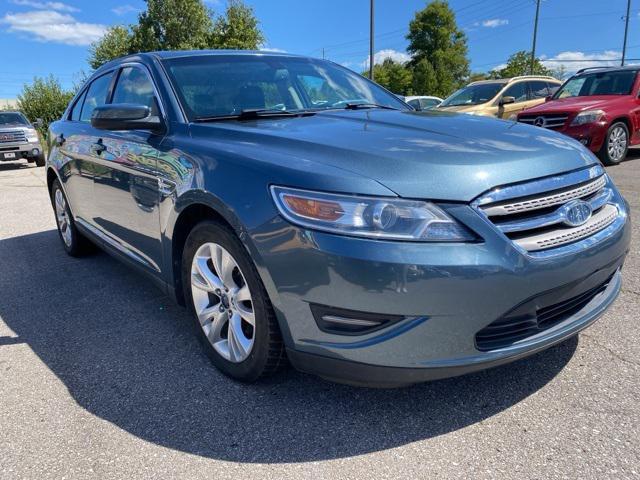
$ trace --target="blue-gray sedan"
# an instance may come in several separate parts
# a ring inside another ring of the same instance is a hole
[[[142,271],[193,312],[195,330],[216,367],[233,377],[247,382],[272,373],[288,361],[300,370],[355,384],[392,386],[457,375],[509,362],[561,342],[591,324],[608,308],[620,290],[622,264],[629,247],[628,206],[594,155],[575,141],[556,132],[511,122],[440,112],[416,112],[392,94],[359,75],[331,62],[284,54],[221,51],[177,52],[135,54],[109,63],[97,70],[74,98],[61,119],[51,125],[47,179],[61,239],[66,252],[77,257],[94,243]]]

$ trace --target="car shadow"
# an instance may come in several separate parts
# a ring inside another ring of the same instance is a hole
[[[29,163],[25,160],[19,160],[21,161],[4,162],[0,162],[0,172],[7,171],[18,170],[22,170],[35,167],[35,165]]]
[[[299,462],[348,457],[387,449],[454,431],[486,419],[522,401],[552,380],[571,358],[577,346],[576,338],[522,361],[480,373],[394,390],[365,389],[333,384],[289,369],[273,378],[253,385],[240,384],[223,376],[208,362],[191,330],[189,315],[142,277],[101,252],[79,260],[65,256],[55,230],[0,240],[0,317],[17,336],[0,342],[0,348],[10,348],[13,343],[26,343],[67,388],[75,401],[89,412],[148,442],[201,456],[239,462]]]

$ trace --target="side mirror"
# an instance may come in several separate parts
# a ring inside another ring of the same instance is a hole
[[[547,102],[551,100],[552,99],[552,95],[549,95],[545,97],[545,102]]]
[[[39,129],[43,127],[44,123],[42,119],[43,118],[37,118],[32,124],[34,127],[35,128]]]
[[[96,107],[92,113],[91,124],[95,129],[120,131],[125,130],[149,130],[155,133],[160,133],[164,131],[164,125],[160,117],[151,115],[151,110],[148,106],[132,104],[110,104]]]
[[[503,97],[502,97],[499,103],[500,106],[504,105],[511,104],[515,103],[515,98],[512,96],[505,96]]]

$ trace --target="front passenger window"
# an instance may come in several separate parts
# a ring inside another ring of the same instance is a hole
[[[519,82],[507,88],[502,97],[510,96],[515,98],[515,103],[522,102],[526,101],[528,93],[527,92],[527,86],[525,82]]]
[[[155,97],[153,85],[146,72],[136,67],[126,67],[122,69],[115,88],[112,103],[124,103],[148,106],[151,110],[151,116],[158,116],[158,106]]]
[[[89,122],[94,109],[105,104],[106,102],[107,96],[113,73],[109,73],[95,79],[91,84],[87,92],[85,100],[82,108],[82,112],[80,117],[80,121]]]

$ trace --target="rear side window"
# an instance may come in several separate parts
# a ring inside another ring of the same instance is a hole
[[[526,101],[528,96],[527,87],[526,82],[520,82],[515,84],[514,84],[507,88],[503,95],[503,97],[507,96],[511,96],[515,98],[515,103]]]
[[[158,108],[157,101],[155,97],[153,85],[147,73],[137,67],[126,67],[122,69],[116,85],[111,103],[127,103],[148,106],[151,110],[151,115],[158,116]]]
[[[440,103],[438,100],[432,99],[420,99],[420,104],[423,109],[428,109],[437,105]]]
[[[84,122],[89,122],[93,111],[96,107],[105,105],[113,73],[111,72],[95,79],[89,87],[83,104],[80,120]]]
[[[84,101],[87,91],[85,90],[79,97],[74,105],[70,115],[70,120],[73,121],[80,121],[81,112]]]
[[[548,88],[547,82],[543,81],[529,81],[531,93],[531,99],[535,99],[546,98],[550,94]]]
[[[418,99],[415,99],[408,102],[409,105],[416,109],[420,109],[421,107],[420,103]]]

